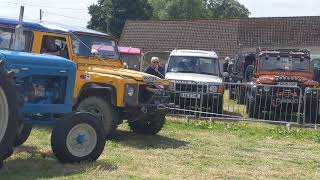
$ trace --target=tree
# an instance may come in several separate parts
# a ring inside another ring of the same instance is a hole
[[[89,14],[91,15],[91,19],[88,24],[88,28],[94,29],[105,32],[110,33],[117,38],[119,38],[122,32],[123,27],[127,19],[140,20],[147,20],[151,18],[153,13],[153,9],[147,0],[99,0],[97,4],[91,5],[89,8]]]
[[[241,4],[236,0],[208,0],[207,3],[207,12],[209,17],[218,17],[222,18],[237,17],[247,17],[250,15],[250,11],[243,5]]]
[[[154,18],[157,19],[195,19],[206,18],[206,5],[204,1],[200,0],[149,0],[150,4],[153,6],[154,10]]]
[[[244,5],[240,4],[237,0],[149,0],[150,4],[154,7],[153,16],[156,19],[191,19],[212,18],[236,17],[248,17],[250,13],[248,9]]]

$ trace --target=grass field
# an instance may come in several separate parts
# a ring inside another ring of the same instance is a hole
[[[184,179],[265,179],[269,178],[276,179],[320,179],[320,132],[312,129],[293,129],[289,130],[283,127],[257,123],[228,123],[218,122],[211,124],[204,122],[198,123],[192,122],[188,123],[171,118],[158,136],[144,136],[135,134],[129,131],[126,125],[121,126],[113,139],[107,143],[105,151],[97,162],[71,165],[63,165],[57,162],[52,154],[50,146],[50,129],[36,128],[25,145],[17,149],[14,155],[6,161],[5,166],[0,172],[0,179],[63,179]]]

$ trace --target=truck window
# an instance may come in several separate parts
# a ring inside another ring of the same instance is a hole
[[[0,27],[0,49],[9,50],[15,50],[13,49],[14,35],[14,29],[5,27]],[[24,52],[30,52],[31,50],[33,37],[33,33],[30,31],[24,31],[24,38],[22,39],[24,44]]]
[[[40,53],[44,54],[48,54],[60,56],[65,58],[69,59],[68,47],[67,44],[66,39],[62,37],[48,36],[43,36],[42,42],[41,51]]]
[[[282,70],[301,71],[308,71],[309,69],[310,64],[310,60],[306,58],[295,58],[283,57],[279,58],[275,57],[267,57],[263,56],[261,57],[260,58],[260,64],[259,68],[263,70]]]
[[[76,34],[78,35],[72,35],[72,41],[73,49],[74,53],[80,56],[92,56],[91,52],[93,49],[97,51],[99,53],[99,57],[103,58],[118,59],[119,59],[119,54],[115,41],[110,38],[98,36],[86,35],[80,34]]]
[[[168,72],[172,72],[191,73],[204,74],[215,75],[219,75],[219,63],[218,59],[214,58],[197,57],[171,56],[169,61],[168,68]]]

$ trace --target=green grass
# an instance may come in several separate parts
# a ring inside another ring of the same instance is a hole
[[[1,179],[105,179],[234,179],[320,179],[320,132],[312,129],[289,129],[285,127],[259,123],[239,122],[230,123],[218,122],[213,123],[192,121],[187,123],[175,118],[170,118],[165,127],[158,136],[145,136],[135,134],[129,131],[127,125],[122,125],[113,139],[107,143],[104,153],[95,163],[71,164],[59,164],[52,154],[50,147],[50,129],[36,128],[25,145],[17,149],[14,155],[5,162],[5,166],[0,172]]]
[[[248,118],[248,114],[246,112],[246,105],[240,104],[237,103],[237,100],[231,100],[229,97],[229,90],[226,90],[224,94],[224,114],[228,115],[232,115],[238,117],[243,117]]]

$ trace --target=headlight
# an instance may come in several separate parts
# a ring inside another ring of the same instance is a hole
[[[169,87],[170,90],[173,91],[175,90],[175,83],[174,82],[170,82]]]
[[[212,93],[216,93],[218,91],[218,87],[214,85],[210,85],[212,86],[209,86],[208,91]]]
[[[310,88],[306,88],[305,91],[307,93],[311,93],[311,89]]]
[[[271,88],[270,86],[264,86],[264,90],[265,92],[269,92]]]
[[[132,87],[131,86],[127,87],[127,95],[131,97],[134,95],[135,91],[136,90]]]

